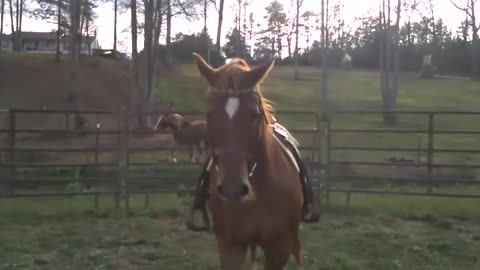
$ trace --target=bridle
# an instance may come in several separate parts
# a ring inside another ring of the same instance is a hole
[[[218,157],[225,154],[231,154],[239,156],[247,160],[248,166],[248,177],[252,178],[258,166],[258,160],[259,154],[254,154],[252,159],[250,154],[243,151],[238,151],[230,149],[216,149],[212,144],[212,155],[207,166],[207,170],[209,171],[213,165],[215,169],[218,173],[219,169],[217,163]],[[268,120],[262,105],[262,99],[255,86],[245,89],[241,90],[237,90],[230,88],[226,90],[219,90],[215,88],[210,88],[210,92],[217,96],[230,98],[231,97],[235,97],[239,98],[245,95],[252,94],[256,94],[258,98],[257,110],[257,114],[263,116],[263,120],[268,124]],[[263,125],[260,125],[258,139],[259,145],[262,141],[264,135],[265,137],[265,132],[263,129]]]

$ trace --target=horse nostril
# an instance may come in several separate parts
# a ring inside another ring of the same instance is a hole
[[[240,196],[243,197],[247,195],[248,195],[249,191],[249,189],[248,185],[244,184],[243,184],[240,189]]]
[[[245,184],[235,184],[225,185],[221,184],[217,186],[218,193],[227,199],[231,199],[236,200],[246,196],[249,194],[249,186]]]

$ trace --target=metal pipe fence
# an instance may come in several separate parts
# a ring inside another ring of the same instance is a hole
[[[165,159],[169,151],[176,151],[179,156],[183,156],[192,149],[188,147],[174,147],[145,141],[149,138],[170,133],[160,131],[136,130],[133,125],[137,115],[127,112],[51,110],[12,110],[0,110],[0,116],[5,119],[4,126],[0,126],[0,197],[94,196],[96,203],[99,195],[112,195],[118,207],[120,198],[124,199],[127,207],[130,194],[144,194],[146,206],[152,193],[173,192],[190,192],[201,166],[182,157],[176,164]],[[467,198],[480,198],[480,193],[470,194],[436,191],[437,185],[472,185],[480,183],[480,176],[449,178],[438,177],[435,172],[441,169],[472,171],[480,169],[480,159],[472,158],[473,164],[460,164],[438,159],[436,155],[480,155],[480,127],[477,131],[473,126],[451,129],[442,124],[441,117],[459,118],[458,123],[469,117],[480,117],[480,112],[434,112],[412,111],[393,112],[398,118],[399,124],[392,129],[377,125],[364,126],[373,122],[378,123],[382,115],[382,111],[340,111],[333,114],[328,122],[321,122],[317,113],[308,111],[280,111],[276,114],[307,118],[304,124],[289,123],[285,124],[302,144],[300,150],[312,177],[317,194],[325,193],[328,201],[330,193],[345,193],[349,203],[351,194],[383,194],[415,196],[437,196]],[[395,135],[398,141],[413,135],[424,140],[416,146],[397,145],[395,140],[385,141],[369,147],[366,142],[374,142],[377,137],[382,137]],[[415,178],[392,174],[382,175],[379,168],[412,168],[424,170],[422,174]],[[468,136],[470,144],[464,148],[448,147],[439,142],[439,136],[448,136],[446,140],[455,141],[460,136]],[[417,160],[371,160],[365,157],[382,157],[395,151],[417,156]],[[28,121],[31,114],[38,118],[51,119],[50,115],[56,115],[54,123],[45,120],[45,127],[33,126]],[[87,119],[87,125],[80,129],[72,127],[72,117],[79,114]],[[346,169],[362,166],[376,167],[367,174],[361,170],[350,172]],[[407,116],[416,118],[425,117],[425,121],[413,120],[403,126],[402,119]],[[176,112],[187,117],[203,116],[202,112]],[[155,117],[163,112],[148,112],[144,114]],[[356,117],[368,117],[364,120],[350,121]],[[419,186],[426,189],[419,192]],[[337,139],[346,136],[342,141]],[[366,187],[362,182],[369,183]]]

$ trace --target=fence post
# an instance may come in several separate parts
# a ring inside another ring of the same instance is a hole
[[[432,193],[433,189],[433,165],[434,143],[434,113],[429,113],[428,116],[428,153],[427,168],[428,186],[427,191],[428,193]]]
[[[147,190],[147,192],[145,192],[145,203],[144,208],[147,209],[149,208],[150,202],[150,194]]]
[[[15,110],[9,110],[9,120],[8,143],[8,158],[9,170],[7,184],[6,188],[7,194],[12,195],[14,194],[14,186],[16,178],[16,114]]]
[[[321,170],[322,172],[321,153],[321,137],[320,120],[318,114],[314,113],[315,123],[316,127],[314,134],[313,156],[312,157],[315,165],[313,166],[314,170],[313,171],[317,178],[318,178],[317,185],[317,195],[316,193],[317,199],[317,206],[319,211],[321,211],[322,205],[322,181],[323,183],[322,175]]]
[[[349,207],[350,207],[351,201],[351,192],[349,191],[347,191],[346,196],[346,206]]]
[[[119,210],[120,206],[120,197],[122,194],[122,177],[123,179],[122,169],[123,163],[122,165],[123,158],[122,160],[123,154],[123,142],[122,121],[123,109],[122,112],[121,110],[117,116],[116,114],[117,120],[117,128],[116,132],[117,138],[117,151],[116,155],[117,169],[116,175],[117,179],[117,189],[114,195],[114,199],[115,205],[116,210]]]
[[[98,123],[96,124],[95,137],[95,156],[94,161],[95,159],[95,164],[98,164],[99,152],[99,138],[100,124]]]
[[[327,206],[329,206],[330,202],[330,183],[329,179],[330,175],[331,157],[331,122],[333,117],[329,117],[328,121],[327,122],[327,126],[326,130],[327,136],[326,140],[327,142],[326,156],[325,173],[324,172],[325,178],[326,196],[327,202]]]
[[[66,129],[69,130],[70,128],[70,113],[66,112],[68,113],[65,113],[65,119]]]
[[[125,204],[126,212],[128,213],[130,206],[129,182],[129,168],[130,160],[129,151],[130,131],[130,127],[129,114],[127,111],[125,118],[125,125],[124,130],[123,130],[125,135],[124,138],[124,152],[125,156],[124,161],[125,162],[123,170],[123,179],[124,179],[123,183],[125,198]]]
[[[94,194],[94,204],[95,212],[98,212],[100,207],[99,204],[99,194]]]

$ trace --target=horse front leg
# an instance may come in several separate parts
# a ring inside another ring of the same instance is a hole
[[[176,150],[175,149],[177,146],[177,144],[174,140],[174,143],[172,145],[172,149],[170,151],[168,160],[171,162],[172,162],[176,163],[177,161],[175,157]]]
[[[288,240],[284,239],[277,239],[280,240],[264,248],[265,254],[265,259],[264,270],[283,270],[288,262],[291,250],[291,245]]]
[[[239,270],[243,269],[245,261],[247,250],[247,246],[244,246],[220,239],[217,239],[217,243],[220,260],[220,265],[222,270]]]
[[[251,245],[250,248],[250,254],[251,270],[258,270],[258,265],[256,249],[257,248],[256,245]]]
[[[291,253],[293,254],[295,261],[297,265],[297,270],[303,270],[303,264],[301,254],[301,249],[302,251],[300,238],[297,231],[297,234],[294,238],[291,244]]]
[[[198,150],[197,145],[192,145],[192,146],[191,150],[192,148],[191,157],[192,163],[196,163],[198,159],[197,160],[197,156],[196,154]]]

